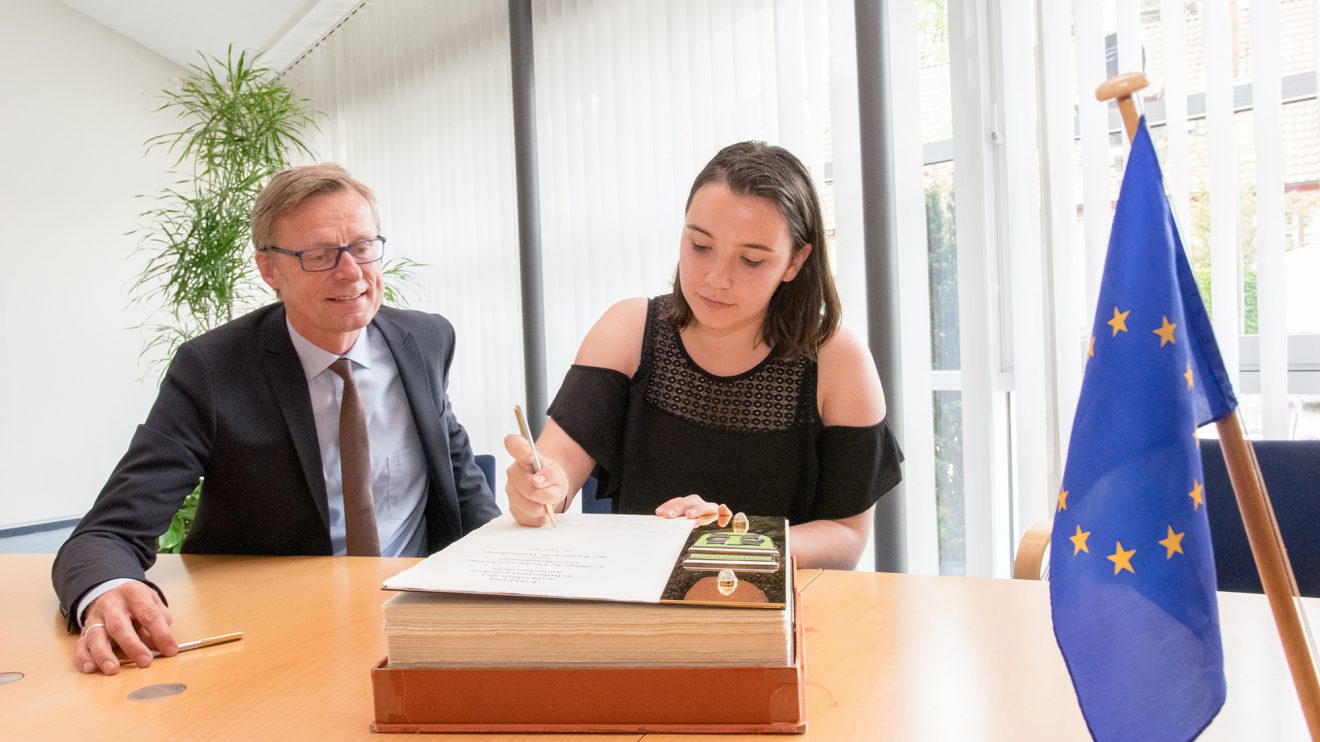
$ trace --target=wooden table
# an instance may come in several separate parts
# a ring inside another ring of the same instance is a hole
[[[72,666],[73,637],[66,635],[49,582],[50,555],[0,554],[0,593],[6,602],[0,632],[0,672],[25,672],[24,680],[0,686],[0,735],[7,739],[240,739],[393,740],[397,737],[371,734],[370,667],[385,654],[379,606],[385,598],[379,583],[416,560],[360,558],[163,557],[151,573],[171,600],[176,635],[181,641],[237,630],[247,632],[244,641],[159,660],[146,670],[128,666],[115,677],[80,675]],[[1047,584],[1036,582],[812,570],[798,573],[805,606],[809,740],[964,740],[1089,739],[1050,627]],[[1306,730],[1263,595],[1220,594],[1229,700],[1203,740],[1306,739]],[[188,686],[184,694],[152,701],[128,701],[127,694],[143,686],[173,681]],[[599,741],[642,739],[642,735],[555,737]],[[645,735],[649,741],[702,739],[672,735]],[[540,740],[545,736],[492,735],[501,740]],[[1320,613],[1320,601],[1308,600],[1312,613]]]

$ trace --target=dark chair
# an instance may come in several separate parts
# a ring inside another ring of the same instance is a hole
[[[496,460],[494,456],[489,454],[479,454],[474,456],[476,462],[486,479],[489,488],[493,495],[495,492],[495,472]]]
[[[581,501],[582,513],[612,513],[612,498],[597,498],[598,482],[594,476],[589,476],[582,486],[580,497]]]
[[[1315,597],[1320,596],[1320,530],[1316,526],[1316,515],[1320,505],[1320,441],[1253,441],[1254,449],[1301,595]],[[1259,593],[1263,591],[1218,441],[1203,439],[1200,444],[1203,462],[1204,494],[1213,544],[1219,590]]]

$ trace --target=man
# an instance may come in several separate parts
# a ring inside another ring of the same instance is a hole
[[[442,548],[500,513],[444,391],[455,344],[452,326],[441,316],[381,307],[383,242],[372,192],[336,164],[288,169],[274,177],[253,206],[252,237],[261,276],[282,299],[180,346],[152,409],[98,498],[56,557],[52,579],[70,630],[81,629],[74,660],[81,672],[118,672],[114,644],[140,666],[150,665],[153,648],[168,657],[178,651],[163,593],[144,576],[155,560],[154,542],[200,477],[204,480],[197,517],[182,550],[190,553],[421,556]]]

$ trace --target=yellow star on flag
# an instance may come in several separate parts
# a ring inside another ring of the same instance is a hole
[[[1168,528],[1168,534],[1166,538],[1159,541],[1167,550],[1166,559],[1170,559],[1174,553],[1184,553],[1181,546],[1181,541],[1186,533],[1175,533],[1171,525]]]
[[[1187,495],[1194,501],[1194,510],[1197,510],[1204,503],[1203,496],[1203,488],[1199,481],[1194,480],[1194,487]]]
[[[1125,569],[1131,573],[1135,574],[1130,562],[1132,556],[1136,553],[1136,549],[1126,550],[1123,549],[1121,543],[1116,541],[1116,552],[1106,557],[1115,563],[1114,574],[1117,575],[1120,571]]]
[[[1093,334],[1090,338],[1088,352],[1088,358],[1094,358],[1095,337]]]
[[[1162,315],[1162,327],[1153,330],[1154,334],[1160,335],[1160,347],[1163,348],[1166,344],[1171,343],[1176,344],[1174,333],[1177,326],[1176,323],[1170,323],[1167,317]]]
[[[1190,362],[1190,360],[1187,364],[1187,369],[1183,376],[1187,379],[1187,388],[1192,390],[1193,386],[1193,374]]]
[[[1074,546],[1074,555],[1080,552],[1087,552],[1089,555],[1089,549],[1087,544],[1087,540],[1092,532],[1081,530],[1080,525],[1076,525],[1076,533],[1069,538],[1072,542]]]
[[[1126,324],[1127,318],[1131,310],[1121,312],[1115,305],[1113,318],[1107,322],[1113,329],[1113,335],[1115,338],[1119,331],[1128,331]]]
[[[1058,510],[1067,510],[1067,502],[1066,502],[1069,492],[1065,489],[1061,489],[1058,498]]]

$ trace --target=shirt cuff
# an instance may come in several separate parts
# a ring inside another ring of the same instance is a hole
[[[84,613],[92,602],[104,594],[120,586],[135,581],[131,578],[117,578],[103,582],[87,591],[77,604],[75,614],[80,631],[83,627]]]

